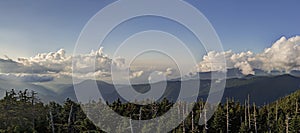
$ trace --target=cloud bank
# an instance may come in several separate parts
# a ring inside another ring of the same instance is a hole
[[[54,77],[50,76],[34,75],[36,74],[31,75],[33,74],[0,74],[0,79],[9,80],[17,81],[26,82],[46,82],[53,81],[54,79]]]
[[[72,77],[88,79],[95,77],[102,80],[107,80],[111,79],[111,67],[123,69],[129,69],[130,71],[129,79],[140,81],[139,78],[145,78],[141,81],[149,81],[149,79],[153,79],[150,74],[154,72],[167,78],[179,73],[172,68],[167,68],[163,71],[153,70],[132,70],[128,68],[124,68],[125,64],[125,59],[123,58],[112,59],[103,52],[103,48],[100,48],[99,50],[73,57],[71,55],[67,55],[65,50],[61,49],[55,52],[37,54],[36,56],[25,58],[20,58],[16,60],[8,59],[0,59],[0,78],[3,79],[17,80],[25,82],[47,82],[59,77]],[[294,70],[300,70],[300,36],[297,36],[289,38],[283,37],[274,43],[270,48],[266,48],[262,53],[254,53],[250,51],[246,52],[236,53],[232,51],[219,52],[211,51],[203,57],[202,61],[196,66],[198,72],[220,71],[224,71],[231,68],[238,68],[244,75],[255,74],[256,69],[262,70],[268,72],[275,70],[278,71],[288,73]],[[75,65],[80,71],[72,76],[72,62],[75,57],[76,59]],[[218,62],[224,57],[225,57],[227,64],[226,66],[218,65]],[[95,70],[91,67],[95,62]]]
[[[151,68],[126,68],[125,62],[126,63],[125,59],[120,57],[112,59],[107,55],[103,52],[103,48],[98,49],[100,50],[94,51],[89,52],[91,53],[78,55],[73,57],[66,54],[65,50],[61,49],[55,52],[43,53],[38,54],[35,56],[27,58],[19,58],[15,61],[10,59],[0,59],[0,74],[2,75],[2,79],[6,79],[30,82],[42,82],[51,81],[56,78],[71,78],[71,77],[83,79],[95,79],[111,82],[112,78],[111,69],[114,68],[122,70],[129,70],[129,77],[125,77],[128,75],[123,73],[125,71],[119,72],[117,77],[114,77],[114,80],[121,80],[120,83],[128,79],[135,83],[144,83],[148,82],[148,78],[153,71],[157,71],[159,75],[163,75],[167,77],[172,75],[174,71],[172,68],[168,68],[164,71],[155,70]],[[76,73],[72,73],[72,62],[76,69]],[[92,67],[95,63],[95,69]],[[43,79],[47,77],[50,79]]]
[[[274,70],[277,71],[288,73],[294,70],[300,70],[300,36],[296,36],[290,38],[282,37],[277,41],[269,48],[267,48],[261,53],[255,54],[251,51],[238,53],[235,53],[231,51],[222,52],[218,52],[212,51],[203,57],[203,61],[202,61],[197,65],[197,69],[201,72],[216,71],[223,71],[227,69],[233,68],[237,68],[241,70],[241,72],[245,75],[251,74],[255,74],[254,70],[257,69],[263,70],[267,72],[270,72]],[[221,57],[225,57],[228,66],[213,65],[211,64],[216,64],[220,61]]]
[[[98,79],[107,80],[111,77],[111,67],[113,66],[119,69],[124,69],[125,59],[123,58],[117,58],[113,60],[103,53],[103,48],[96,51],[92,51],[89,53],[76,56],[66,55],[65,50],[61,49],[56,52],[44,53],[38,54],[35,56],[27,58],[19,58],[15,61],[10,59],[0,59],[0,72],[1,76],[0,78],[5,79],[17,80],[29,82],[42,82],[51,81],[53,77],[70,77],[74,76],[76,78],[91,79],[95,77]],[[130,78],[136,78],[140,77],[143,73],[143,71],[137,71],[131,70]],[[77,67],[77,73],[72,74],[72,61],[77,61],[73,63],[76,69]],[[95,69],[92,67],[95,63]],[[44,78],[49,77],[49,80]],[[77,58],[74,60],[72,59]]]

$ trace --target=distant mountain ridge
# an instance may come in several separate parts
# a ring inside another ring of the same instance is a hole
[[[287,75],[285,74],[291,75],[296,77],[300,77],[300,71],[296,70],[294,70],[288,73],[277,71],[274,70],[269,72],[264,71],[259,69],[255,69],[253,70],[255,74],[253,75],[252,74],[246,75],[242,74],[242,73],[239,69],[235,68],[231,68],[233,69],[227,69],[226,76],[227,79],[236,78],[241,78],[249,76],[250,75],[255,76],[259,77],[257,76],[274,76]],[[211,76],[212,72],[199,72],[198,74],[200,79],[211,79]],[[196,76],[198,75],[194,76],[194,79]]]
[[[223,101],[227,97],[234,98],[234,99],[243,103],[249,94],[250,95],[250,99],[258,105],[270,103],[278,99],[294,92],[300,89],[300,77],[297,77],[290,74],[284,74],[282,75],[266,75],[262,76],[250,75],[239,77],[232,77],[227,79],[226,87],[224,92]],[[7,81],[0,78],[0,96],[3,96],[6,90],[14,89],[17,90],[27,89],[35,91],[39,94],[40,99],[45,102],[54,101],[61,103],[67,98],[72,98],[70,99],[77,101],[76,97],[73,84],[54,85],[57,87],[56,91],[43,85],[13,81]],[[108,102],[112,102],[119,98],[123,101],[125,101],[116,91],[114,85],[101,81],[97,81],[98,86],[102,86],[100,90],[104,97]],[[164,93],[162,98],[166,98],[170,99],[174,101],[177,97],[180,89],[181,82],[191,82],[192,80],[185,81],[171,80],[167,82],[167,88]],[[208,93],[210,88],[211,80],[202,77],[200,80],[199,96],[195,95],[190,97],[196,97],[199,99],[206,99]],[[150,88],[150,84],[138,84],[132,86],[139,92],[147,92]],[[91,83],[96,81],[91,80],[86,80],[81,83],[77,84],[85,87],[89,87]],[[121,90],[123,88],[129,87],[128,85],[120,85]],[[210,73],[204,73],[206,76]],[[231,71],[236,72],[235,69]],[[154,84],[160,84],[159,82]]]
[[[250,99],[258,105],[261,105],[273,102],[279,98],[283,97],[296,91],[300,89],[300,78],[287,74],[283,75],[273,76],[257,76],[251,75],[245,76],[241,78],[235,78],[227,79],[226,87],[224,92],[223,101],[224,102],[226,97],[234,98],[234,99],[243,103],[246,98],[250,95]],[[123,100],[115,90],[115,87],[111,84],[100,81],[97,81],[98,86],[101,86],[101,92],[106,97],[104,97],[107,101],[112,102],[119,98],[119,99]],[[177,98],[180,91],[180,86],[181,82],[188,82],[186,81],[167,81],[167,87],[163,96],[163,98],[167,98],[173,100]],[[211,80],[205,79],[201,79],[200,82],[199,94],[198,99],[206,99],[208,93],[210,88]],[[76,101],[75,95],[69,95],[75,93],[72,85],[68,88],[66,88],[60,93],[60,97],[68,96]],[[147,92],[150,88],[150,84],[140,84],[138,85],[133,85],[133,88],[140,92]],[[79,84],[88,87],[90,83],[95,81],[88,80]],[[124,85],[123,88],[127,87],[129,86]],[[160,84],[159,82],[155,84]]]

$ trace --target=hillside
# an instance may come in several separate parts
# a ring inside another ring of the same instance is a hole
[[[290,94],[294,92],[300,88],[300,78],[295,76],[287,75],[282,75],[274,76],[270,75],[266,76],[257,76],[250,75],[240,78],[233,78],[227,79],[226,88],[225,87],[223,102],[225,101],[225,97],[233,98],[238,101],[243,102],[249,94],[251,97],[251,101],[255,102],[259,105],[270,103],[280,98]],[[14,89],[18,91],[21,90],[27,89],[35,91],[39,94],[40,99],[45,102],[54,101],[61,103],[67,98],[77,101],[73,84],[56,84],[51,86],[47,85],[29,83],[14,81],[7,81],[0,78],[0,96],[3,97],[6,90]],[[104,95],[104,97],[107,101],[112,102],[119,98],[123,101],[122,99],[116,91],[114,85],[101,81],[97,81],[98,86],[100,86],[100,90]],[[166,98],[173,101],[176,99],[180,91],[180,87],[181,81],[177,80],[172,80],[167,82],[167,88],[161,99]],[[201,79],[200,82],[199,94],[198,99],[205,99],[209,91],[211,80],[205,79]],[[150,84],[137,84],[132,87],[139,92],[147,92],[150,88]],[[75,85],[81,86],[84,88],[89,88],[91,82],[95,82],[91,80],[87,80],[83,82]],[[119,85],[121,89],[127,88],[130,86],[124,85]],[[193,82],[193,80],[189,80],[187,81],[182,81],[183,82]],[[197,97],[197,95],[193,95],[192,97]],[[156,85],[162,83],[155,83]]]
[[[232,99],[228,99],[224,104],[220,104],[211,119],[210,119],[203,125],[198,125],[198,120],[205,115],[200,112],[203,112],[203,101],[198,101],[195,105],[192,112],[182,112],[180,108],[174,112],[176,115],[189,115],[186,119],[169,133],[198,132],[224,132],[228,131],[245,133],[250,132],[287,132],[296,133],[300,132],[300,115],[299,117],[300,90],[269,104],[262,106],[258,106],[253,102],[247,101],[244,106]],[[32,95],[25,92],[16,93],[13,91],[9,91],[5,97],[0,100],[0,110],[2,113],[0,117],[0,132],[103,132],[90,121],[82,110],[80,105],[68,99],[62,104],[59,104],[52,102],[48,104],[44,104],[32,97]],[[108,106],[122,116],[130,117],[135,120],[140,120],[139,114],[142,114],[141,120],[145,120],[152,119],[164,114],[167,111],[174,105],[166,99],[164,100],[150,105],[140,106],[128,103],[121,104],[120,101],[115,101]],[[114,124],[119,126],[116,128],[108,128],[110,132],[129,132],[133,130],[137,132],[158,132],[162,130],[157,123],[144,123],[140,129],[138,123],[131,123],[128,121],[114,121]],[[99,117],[100,123],[96,124],[105,124],[105,120],[116,120],[109,114],[101,115],[101,117],[94,114],[92,118]],[[91,102],[86,105],[86,107],[94,107],[93,109],[105,111],[103,103]],[[164,122],[164,126],[167,126],[173,122],[178,117],[161,117]],[[186,103],[180,103],[178,107],[187,107]],[[214,108],[206,107],[206,111],[210,111]],[[153,110],[153,108],[158,108],[158,110]]]
[[[259,105],[270,103],[276,100],[281,97],[283,97],[292,93],[300,89],[300,78],[289,75],[278,75],[280,76],[264,77],[255,77],[240,79],[233,79],[228,81],[227,84],[226,89],[224,93],[224,97],[231,97],[238,101],[242,102],[247,98],[247,94],[251,96],[251,100]]]
[[[300,89],[300,78],[289,75],[280,75],[278,76],[248,76],[241,78],[232,78],[227,80],[225,91],[224,90],[223,102],[225,102],[225,97],[233,98],[238,101],[243,102],[250,94],[251,98],[250,100],[254,102],[258,105],[262,105],[273,102],[279,98],[283,97],[292,93]],[[115,90],[115,87],[111,84],[99,81],[97,81],[97,85],[101,87],[101,93],[105,93],[104,97],[107,101],[112,102],[119,98],[124,101]],[[167,98],[172,101],[177,98],[180,91],[180,86],[181,82],[179,81],[168,81],[166,90],[163,95],[164,96],[160,99]],[[200,83],[199,94],[198,99],[205,99],[209,91],[211,80],[201,80]],[[74,100],[76,100],[75,93],[72,85],[69,87],[63,89],[59,94],[60,97],[69,97]],[[138,85],[133,85],[133,88],[140,92],[147,92],[150,88],[150,84],[140,84]],[[81,86],[88,87],[92,81],[85,81],[77,85]],[[129,86],[123,85],[121,89]],[[189,81],[181,81],[183,82],[191,82]],[[161,84],[160,82],[155,84]]]

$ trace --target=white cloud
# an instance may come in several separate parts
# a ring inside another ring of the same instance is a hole
[[[227,57],[229,57],[233,54],[232,51],[223,52],[219,53],[214,51],[209,51],[211,52],[207,52],[209,53],[203,57],[203,61],[200,62],[197,66],[197,70],[201,72],[218,71],[225,71],[226,69],[226,67],[221,65],[219,65],[222,61],[224,58],[225,56],[225,59],[231,59]],[[226,62],[229,63],[228,61]],[[231,64],[227,64],[229,65]]]
[[[51,76],[44,75],[28,74],[0,74],[0,78],[6,80],[22,81],[23,82],[45,82],[52,81],[54,78]]]
[[[150,81],[152,83],[157,82],[163,80],[169,79],[175,72],[176,71],[172,68],[168,68],[164,71],[155,71],[151,73],[148,77],[148,81]]]
[[[42,53],[32,57],[26,58],[20,58],[15,61],[11,59],[0,59],[0,71],[2,78],[19,80],[31,82],[41,82],[53,80],[52,77],[72,77],[72,63],[73,59],[76,59],[74,64],[78,71],[73,76],[80,78],[89,79],[95,77],[102,80],[111,80],[111,68],[113,67],[121,70],[130,70],[129,77],[121,77],[127,74],[120,74],[120,79],[124,79],[129,78],[138,81],[148,81],[149,79],[153,79],[150,74],[156,71],[156,75],[160,77],[162,76],[168,79],[176,77],[178,73],[173,68],[168,68],[165,70],[153,70],[150,68],[132,70],[125,67],[125,59],[120,57],[115,59],[112,59],[103,52],[103,48],[86,54],[78,55],[74,57],[66,54],[65,50],[61,49],[55,52],[46,53]],[[247,52],[235,53],[231,51],[221,52],[210,51],[207,55],[204,56],[202,61],[197,66],[197,71],[203,72],[214,71],[225,71],[230,68],[239,68],[243,74],[254,74],[254,69],[260,69],[266,71],[279,70],[277,71],[289,72],[293,70],[300,70],[300,36],[296,36],[288,39],[283,37],[274,43],[271,47],[266,49],[261,53],[256,54],[250,51]],[[224,57],[226,61],[226,66],[220,64],[220,63]],[[92,66],[95,64],[95,70]]]
[[[136,71],[138,72],[134,72],[130,75],[130,79],[138,78],[142,76],[144,73],[144,71]]]
[[[170,76],[174,74],[175,70],[172,68],[167,68],[164,74],[166,76]]]
[[[300,70],[300,36],[296,36],[288,39],[283,37],[274,43],[271,47],[266,49],[261,53],[255,54],[250,51],[246,52],[238,53],[234,53],[231,51],[222,52],[218,52],[212,51],[203,57],[203,61],[200,62],[197,67],[197,70],[201,72],[216,71],[223,71],[230,68],[237,68],[241,70],[243,74],[247,75],[250,74],[254,74],[254,69],[260,69],[269,72],[273,70],[276,70],[285,72],[289,72],[293,70]],[[221,62],[222,57],[225,58],[227,66],[218,65],[219,62]]]
[[[74,74],[75,77],[78,78],[90,79],[95,77],[99,79],[106,79],[111,76],[111,67],[113,66],[117,68],[125,67],[125,58],[117,58],[113,60],[103,53],[103,48],[98,49],[100,50],[94,51],[89,52],[91,53],[79,55],[74,57],[66,55],[65,50],[61,49],[56,52],[44,53],[38,54],[35,56],[27,58],[20,58],[16,61],[9,59],[0,59],[0,72],[8,74],[16,74],[20,73],[25,74],[41,74],[54,76],[56,77],[67,76],[72,77],[72,62],[74,58],[74,65],[77,71]],[[138,77],[143,73],[139,72],[132,71],[132,77]],[[95,69],[92,67],[95,63]],[[15,77],[10,79],[16,79]]]
[[[234,67],[239,68],[242,72],[242,74],[247,75],[251,74],[254,75],[255,73],[253,70],[253,69],[250,64],[246,61],[244,62],[237,62]]]
[[[288,39],[285,37],[283,37],[274,43],[272,47],[270,48],[265,49],[263,53],[257,55],[257,60],[261,61],[262,63],[261,69],[268,71],[276,70],[288,72],[295,69],[299,69],[300,65],[300,36],[296,36]]]

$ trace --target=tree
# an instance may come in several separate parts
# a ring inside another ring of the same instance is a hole
[[[224,107],[220,106],[219,107],[216,111],[214,115],[213,120],[212,127],[214,132],[225,132],[226,130],[226,117],[225,117],[226,115],[224,111],[223,112],[223,108]]]
[[[229,133],[229,106],[228,99],[225,101],[227,102],[226,105],[226,132]]]

